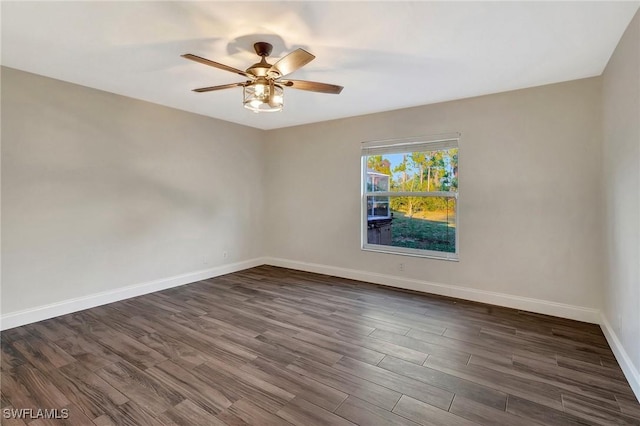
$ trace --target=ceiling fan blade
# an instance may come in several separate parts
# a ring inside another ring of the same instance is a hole
[[[332,94],[340,94],[344,87],[336,85],[324,83],[310,81],[296,80],[283,80],[278,82],[288,87],[296,89],[317,92]]]
[[[226,89],[236,87],[246,86],[248,84],[244,82],[240,83],[235,83],[223,85],[214,86],[201,88],[193,89],[194,92],[198,92],[198,93],[214,91]]]
[[[239,69],[232,67],[203,58],[199,56],[191,54],[185,54],[181,57],[210,66],[227,71],[252,79],[256,78],[255,77]]]
[[[315,56],[303,49],[299,48],[277,61],[267,72],[268,76],[274,73],[278,73],[280,77],[287,75],[307,64],[315,58]]]

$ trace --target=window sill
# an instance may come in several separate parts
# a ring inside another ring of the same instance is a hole
[[[374,252],[387,254],[405,256],[425,258],[437,260],[442,260],[446,261],[459,262],[458,254],[452,253],[440,254],[442,253],[436,252],[422,251],[422,253],[417,251],[406,251],[400,250],[393,248],[379,248],[375,246],[365,245],[364,247],[360,247],[362,251]]]

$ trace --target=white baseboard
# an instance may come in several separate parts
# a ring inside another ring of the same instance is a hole
[[[264,257],[220,266],[213,268],[120,288],[3,315],[0,318],[0,331],[58,316],[182,285],[258,266],[265,264],[357,280],[406,289],[447,296],[550,315],[597,324],[602,324],[599,310],[554,302],[446,284],[436,283],[365,271],[270,257]]]
[[[625,375],[625,376],[637,398],[640,402],[640,373],[639,366],[635,366],[622,344],[614,330],[606,318],[604,314],[601,314],[600,326],[619,364]]]
[[[600,324],[600,310],[593,308],[589,308],[518,296],[458,286],[424,281],[358,270],[270,257],[265,257],[264,262],[269,265],[288,268],[357,280],[406,289],[469,300],[532,312],[597,324]]]
[[[248,260],[184,274],[129,286],[63,301],[3,315],[0,318],[0,330],[5,330],[19,326],[36,322],[51,318],[122,300],[162,290],[187,284],[214,277],[262,265],[266,262],[262,257]]]

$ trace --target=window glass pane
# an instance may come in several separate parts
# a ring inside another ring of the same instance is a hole
[[[438,191],[457,192],[458,184],[458,148],[443,150],[372,155],[366,157],[367,167],[367,191],[424,192]]]
[[[381,155],[367,156],[367,186],[366,190],[369,192],[384,191],[390,191],[390,181],[391,177],[390,162]]]
[[[380,219],[385,218],[390,218],[391,214],[389,202],[389,197],[375,196],[368,196],[367,199],[367,214],[368,220]]]
[[[367,200],[368,209],[367,222],[367,243],[376,245],[455,253],[456,249],[456,199],[449,197],[418,196],[414,197],[379,197],[369,196]],[[382,207],[386,202],[389,208],[388,216],[368,213],[381,213],[385,211]]]

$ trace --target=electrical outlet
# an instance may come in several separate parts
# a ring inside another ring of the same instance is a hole
[[[205,255],[202,258],[202,263],[205,264],[209,264],[209,256]]]
[[[399,271],[403,271],[405,270],[405,266],[404,263],[399,263],[398,266]]]
[[[227,251],[223,251],[223,258],[226,259],[228,258],[228,253]]]

